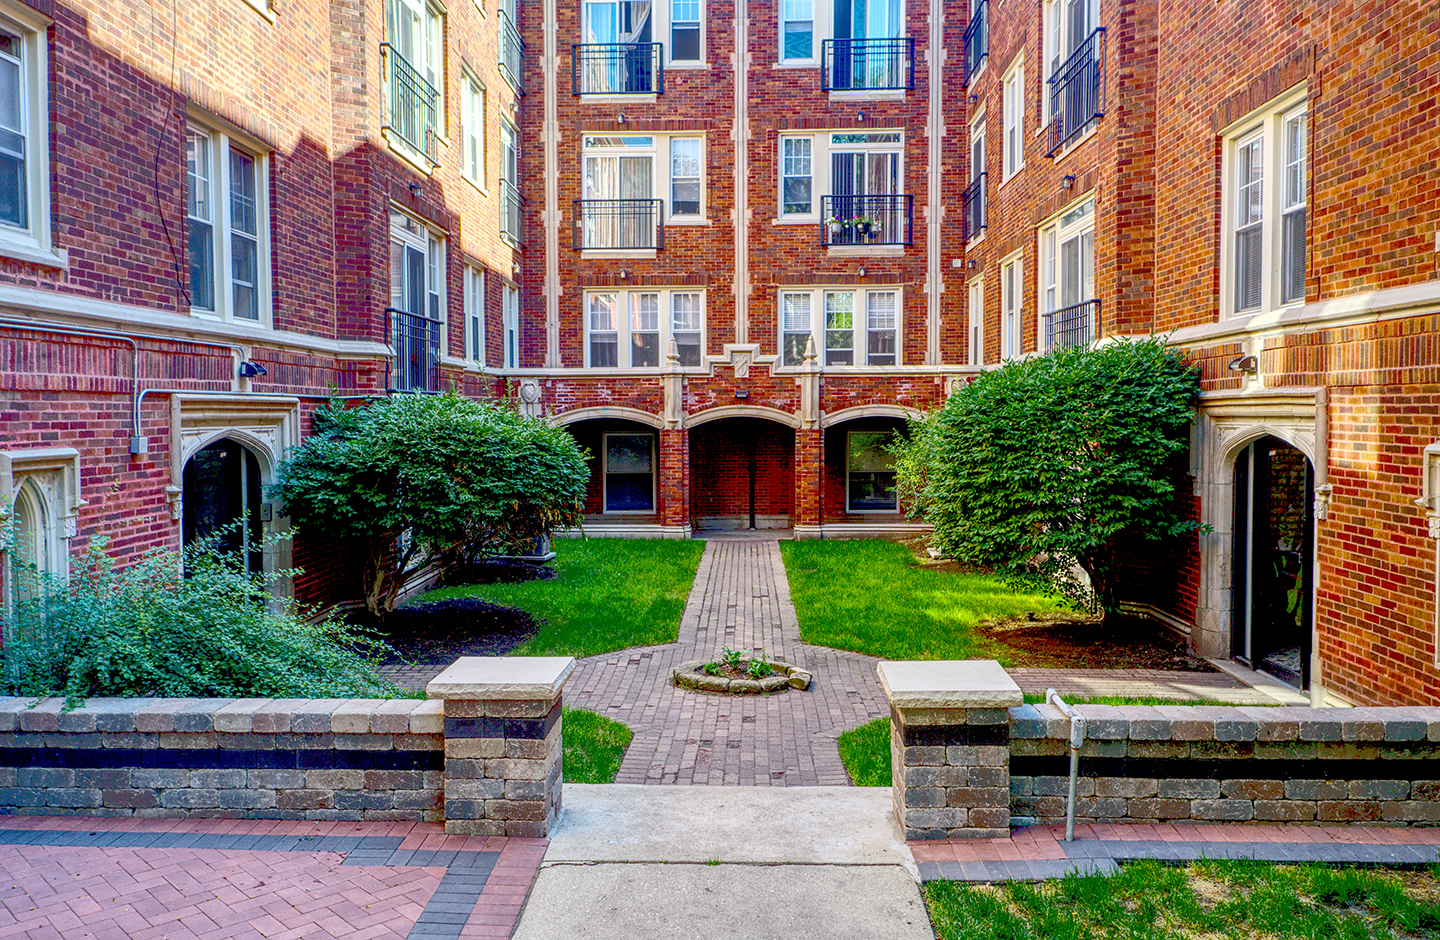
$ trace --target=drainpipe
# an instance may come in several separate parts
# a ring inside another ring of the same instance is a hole
[[[1046,690],[1046,702],[1058,708],[1070,722],[1070,763],[1066,819],[1066,841],[1074,841],[1074,820],[1080,748],[1084,742],[1086,731],[1086,719],[1065,702],[1054,688]]]

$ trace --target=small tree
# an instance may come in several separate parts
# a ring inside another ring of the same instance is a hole
[[[274,490],[299,528],[342,542],[363,544],[366,553],[365,598],[369,611],[382,617],[392,609],[409,570],[434,561],[443,567],[475,547],[532,538],[580,522],[588,471],[583,453],[570,435],[501,405],[448,394],[440,396],[399,396],[348,410],[333,400],[312,416],[312,434],[279,469]]]
[[[990,567],[1017,587],[1057,594],[1090,611],[1109,612],[1117,605],[1116,550],[1122,539],[1155,540],[1196,530],[1175,499],[1185,471],[1180,458],[1186,449],[1199,389],[1195,370],[1159,338],[1056,351],[1042,357],[1013,361],[957,390],[940,410],[912,423],[911,439],[896,446],[898,479],[913,513],[934,525],[933,545],[941,554],[969,564]]]

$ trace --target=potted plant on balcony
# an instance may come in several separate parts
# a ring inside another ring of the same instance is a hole
[[[851,219],[849,223],[859,235],[866,236],[879,233],[882,228],[882,223],[877,219],[862,215]]]

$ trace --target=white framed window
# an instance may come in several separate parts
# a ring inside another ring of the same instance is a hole
[[[391,253],[390,277],[391,307],[404,313],[441,323],[445,322],[445,273],[446,265],[444,236],[409,215],[392,208],[390,245]]]
[[[704,57],[702,36],[703,0],[669,0],[669,41],[667,50],[671,64],[689,65],[702,63]]]
[[[665,364],[672,339],[682,367],[699,366],[703,347],[704,311],[703,291],[683,288],[638,288],[631,290],[592,290],[584,294],[586,338],[586,366],[592,368],[654,368]]]
[[[464,178],[483,191],[487,190],[486,144],[485,122],[486,118],[486,91],[482,83],[473,73],[466,69],[463,76],[462,131],[462,171]]]
[[[967,364],[974,366],[982,365],[984,361],[984,285],[983,276],[969,282],[968,287],[967,359]]]
[[[22,5],[6,3],[4,14],[0,14],[0,255],[52,266],[64,266],[64,253],[54,253],[52,246],[49,173],[49,92],[47,28],[52,21]]]
[[[699,220],[703,215],[702,153],[701,138],[671,138],[670,143],[670,191],[669,212],[671,219]]]
[[[900,363],[898,338],[901,334],[901,291],[896,287],[856,288],[784,288],[779,293],[781,365],[796,366],[803,364],[806,347],[813,336],[820,365],[828,366],[892,366]]]
[[[267,187],[268,159],[260,150],[221,131],[191,124],[186,134],[187,226],[189,256],[191,312],[232,321],[269,325],[271,312],[269,211]]]
[[[892,431],[851,430],[847,434],[846,479],[846,513],[894,513],[899,511],[898,491],[894,466],[894,457],[887,449],[895,436]]]
[[[1044,70],[1041,89],[1042,125],[1050,122],[1051,97],[1048,91],[1048,82],[1099,26],[1099,0],[1044,0],[1042,7],[1044,54]]]
[[[1302,87],[1281,97],[1231,127],[1224,134],[1221,263],[1221,315],[1261,312],[1304,302],[1307,241],[1308,137],[1306,104]]]
[[[1023,351],[1022,316],[1021,310],[1023,302],[1023,256],[1018,252],[1001,263],[1001,360],[1019,357]]]
[[[513,246],[521,245],[522,201],[519,188],[518,167],[519,137],[515,126],[502,114],[500,120],[499,213],[501,237]]]
[[[519,369],[519,320],[520,296],[518,287],[507,282],[502,285],[502,316],[503,364],[506,369]]]
[[[1094,273],[1094,244],[1095,218],[1093,197],[1067,209],[1039,228],[1039,320],[1037,326],[1037,345],[1046,348],[1089,344],[1097,333],[1093,319],[1098,313],[1094,306],[1084,307],[1095,300]]]
[[[817,60],[815,33],[815,0],[781,0],[780,60],[784,62],[810,63]]]
[[[896,130],[874,131],[841,131],[802,135],[780,136],[780,175],[777,199],[780,219],[813,222],[832,218],[842,235],[853,219],[865,218],[879,224],[882,229],[904,226],[904,210],[899,201],[882,198],[905,194],[903,132]]]
[[[602,434],[604,506],[605,514],[649,513],[655,510],[655,474],[656,436],[652,433]]]
[[[446,124],[447,114],[444,63],[444,8],[422,0],[386,0],[386,85],[385,98],[387,139],[408,157],[412,153],[423,159],[413,162],[435,164],[437,157],[436,141],[447,136]]]
[[[1025,94],[1023,57],[1016,60],[1006,72],[1003,79],[1003,138],[1002,145],[1003,167],[1003,179],[1007,181],[1023,167],[1024,157],[1024,106]]]
[[[465,342],[466,358],[483,366],[486,362],[485,345],[485,271],[467,263],[464,267],[464,292]]]
[[[970,125],[970,184],[965,195],[964,216],[968,241],[973,242],[983,236],[988,224],[986,199],[988,178],[986,170],[986,113],[982,110]]]

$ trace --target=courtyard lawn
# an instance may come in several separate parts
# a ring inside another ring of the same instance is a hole
[[[677,640],[679,622],[705,543],[686,540],[638,539],[557,539],[554,544],[558,556],[552,563],[558,575],[555,579],[515,584],[469,585],[443,588],[425,593],[414,604],[457,597],[475,597],[497,604],[522,609],[543,622],[537,635],[511,652],[515,656],[571,655],[580,658],[631,647],[668,643]]]
[[[625,725],[590,711],[565,707],[562,718],[563,760],[563,780],[568,783],[603,784],[613,783],[633,734]]]
[[[891,733],[891,719],[884,716],[840,735],[837,742],[841,760],[854,786],[880,787],[892,785]]]
[[[1440,888],[1435,868],[1425,872],[1281,865],[1246,861],[1201,861],[1180,869],[1149,861],[1125,866],[1116,876],[1074,876],[1038,884],[1012,883],[1000,886],[969,886],[951,882],[931,882],[923,891],[938,940],[1214,940],[1391,940],[1435,936],[1440,929]]]
[[[894,660],[939,660],[993,658],[1008,666],[1014,664],[1006,647],[975,635],[974,627],[981,619],[1068,610],[1058,598],[1014,592],[994,576],[924,568],[904,546],[882,539],[789,541],[780,543],[802,636],[805,643],[853,651]]]

